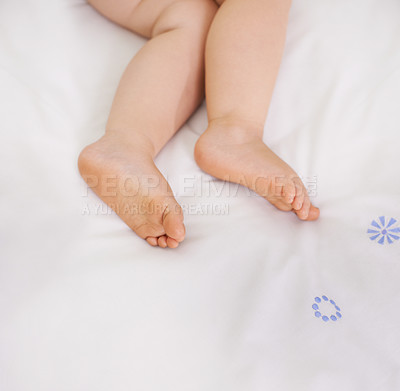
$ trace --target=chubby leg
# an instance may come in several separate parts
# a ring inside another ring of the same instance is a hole
[[[295,172],[263,143],[262,138],[264,125],[284,47],[288,17],[291,0],[217,0],[222,4],[210,28],[206,50],[206,92],[209,126],[197,143],[195,151],[196,161],[203,170],[219,178],[245,185],[264,197],[279,209],[287,211],[294,210],[301,220],[316,220],[320,211],[311,204],[305,188]]]
[[[89,0],[91,4],[100,12],[115,22],[150,39],[134,57],[125,70],[115,96],[104,137],[85,148],[80,154],[78,165],[82,176],[101,199],[111,206],[127,225],[151,245],[165,247],[177,247],[184,237],[185,233],[181,208],[177,203],[168,184],[154,164],[154,157],[191,114],[203,99],[204,89],[204,50],[207,33],[217,8],[216,4],[211,0],[119,0],[111,2],[107,0]]]

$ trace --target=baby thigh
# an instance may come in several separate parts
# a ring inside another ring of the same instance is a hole
[[[196,30],[201,34],[206,34],[218,7],[213,0],[115,0],[111,1],[107,0],[88,0],[88,3],[94,7],[101,14],[115,23],[147,38],[151,38],[161,33],[178,28],[187,27]]]

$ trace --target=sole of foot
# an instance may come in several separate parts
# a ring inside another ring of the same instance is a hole
[[[144,239],[152,246],[175,248],[184,240],[185,234],[182,209],[176,201],[169,185],[155,165],[146,145],[134,139],[132,144],[119,137],[106,135],[96,142],[86,147],[81,153],[78,160],[78,167],[81,175],[88,185],[107,205],[111,207],[124,222],[140,237]]]

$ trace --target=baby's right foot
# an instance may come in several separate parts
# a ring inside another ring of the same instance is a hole
[[[210,122],[209,127],[198,140],[195,149],[195,157],[198,164],[203,170],[217,178],[244,185],[262,196],[280,210],[289,211],[294,211],[301,220],[316,220],[319,216],[319,209],[312,205],[306,189],[297,174],[281,159],[264,144],[262,138],[263,126],[244,121],[219,119]]]
[[[116,135],[105,135],[98,141],[86,147],[80,154],[78,164],[81,175],[88,184],[103,201],[109,205],[130,228],[139,236],[147,241],[150,245],[155,246],[175,248],[184,239],[185,233],[182,210],[173,195],[172,191],[167,182],[155,165],[148,148],[136,140],[131,144]]]

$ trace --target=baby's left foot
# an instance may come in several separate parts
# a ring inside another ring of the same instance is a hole
[[[208,128],[198,141],[195,148],[195,159],[199,166],[206,172],[220,179],[244,185],[262,196],[279,209],[285,211],[293,210],[301,220],[316,220],[319,216],[319,209],[312,205],[306,190],[301,180],[291,167],[282,160],[262,142],[262,126],[246,121],[216,120],[211,121]]]

